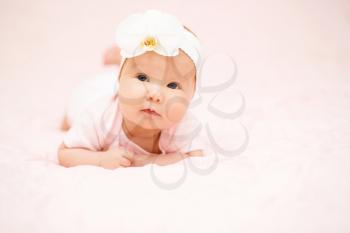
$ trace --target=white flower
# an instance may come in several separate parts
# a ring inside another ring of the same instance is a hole
[[[185,30],[182,24],[175,16],[155,10],[149,10],[142,14],[133,14],[129,16],[119,24],[116,33],[116,41],[121,50],[121,55],[126,58],[134,57],[142,54],[147,51],[153,51],[164,56],[174,56],[178,55],[180,46],[184,36]]]

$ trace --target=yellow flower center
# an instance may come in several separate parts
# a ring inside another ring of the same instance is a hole
[[[149,36],[150,37],[147,37],[142,41],[141,45],[142,47],[148,49],[146,50],[151,50],[155,48],[157,44],[157,39],[153,37]]]

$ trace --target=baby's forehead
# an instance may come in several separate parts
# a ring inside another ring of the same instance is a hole
[[[166,57],[158,54],[154,52],[147,52],[139,56],[133,58],[129,58],[127,62],[127,69],[130,71],[141,72],[153,77],[164,78],[178,79],[182,79],[194,76],[196,72],[194,64],[192,61],[184,52],[180,51],[179,55],[172,57]]]

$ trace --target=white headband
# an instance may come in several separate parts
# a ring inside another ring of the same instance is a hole
[[[199,78],[199,73],[201,62],[201,50],[199,41],[193,34],[186,30],[180,21],[175,16],[155,10],[148,10],[142,14],[132,14],[122,21],[118,26],[116,33],[116,41],[121,50],[120,54],[122,55],[121,68],[127,57],[128,58],[135,57],[149,51],[153,51],[164,56],[175,56],[179,54],[179,49],[182,49],[192,60],[196,68],[196,77]]]

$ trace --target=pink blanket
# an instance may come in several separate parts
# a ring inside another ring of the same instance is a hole
[[[197,3],[156,1],[159,7],[181,12],[178,16],[190,22],[191,27],[204,41],[210,53],[230,54],[237,63],[238,75],[230,94],[242,93],[246,104],[241,116],[230,123],[210,113],[198,112],[209,125],[218,144],[227,149],[237,148],[242,142],[242,124],[249,133],[249,146],[238,156],[228,157],[218,152],[219,164],[210,172],[203,174],[182,163],[164,167],[150,166],[112,170],[90,166],[80,166],[68,169],[57,165],[56,150],[62,139],[63,133],[59,128],[68,99],[74,87],[83,80],[107,72],[99,64],[102,52],[113,38],[113,27],[120,18],[140,7],[149,7],[146,2],[140,5],[125,5],[111,1],[102,8],[100,3],[75,2],[37,3],[23,6],[23,2],[11,1],[1,6],[0,86],[0,232],[8,233],[31,232],[80,232],[128,233],[137,232],[246,232],[255,233],[272,232],[325,233],[334,232],[341,233],[350,232],[350,180],[350,102],[349,23],[347,11],[349,5],[343,1],[326,1],[322,3],[268,2],[249,2],[225,1],[218,3],[203,3],[200,8],[203,18],[192,15]],[[216,66],[216,57],[204,73],[209,77],[224,77],[226,73]],[[230,106],[232,110],[239,106],[240,98],[233,98],[223,102],[218,95],[214,107]],[[186,172],[186,176],[176,188],[158,184],[177,182]],[[203,111],[207,110],[213,96],[208,95]],[[203,169],[210,164],[197,162],[197,166]],[[228,92],[219,92],[225,97]]]

